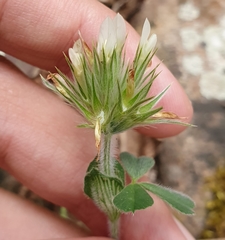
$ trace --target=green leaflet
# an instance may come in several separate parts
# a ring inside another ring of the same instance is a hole
[[[131,184],[127,186],[114,198],[113,202],[114,204],[120,211],[125,212],[133,212],[133,213],[137,210],[145,209],[146,208],[152,205],[153,205],[154,201],[153,200],[147,192],[138,184]]]
[[[148,157],[144,156],[137,158],[130,154],[131,153],[124,152],[120,154],[120,159],[124,168],[132,179],[133,181],[137,181],[140,178],[148,171],[153,167],[155,163],[153,159]]]
[[[194,213],[193,209],[195,205],[193,201],[187,196],[182,193],[178,192],[168,188],[153,184],[147,183],[140,183],[141,186],[147,190],[153,193],[169,204],[171,206],[177,210],[185,214],[190,214],[188,215],[194,214]]]

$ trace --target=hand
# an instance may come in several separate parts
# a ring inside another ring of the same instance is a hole
[[[56,204],[64,206],[73,214],[90,228],[91,234],[89,235],[53,215],[47,211],[38,207],[2,190],[0,192],[0,239],[41,239],[64,238],[79,239],[84,236],[88,239],[107,239],[107,223],[105,217],[83,193],[83,180],[88,164],[94,157],[96,153],[93,131],[75,128],[77,124],[82,122],[82,118],[72,109],[51,93],[28,79],[5,60],[1,59],[0,70],[0,166],[40,196]],[[96,1],[88,0],[35,1],[21,0],[0,1],[0,49],[7,53],[41,68],[53,70],[55,65],[61,69],[65,68],[65,62],[62,53],[67,51],[78,37],[78,29],[82,34],[83,38],[91,45],[97,37],[100,25],[107,16],[115,16],[113,12]],[[155,199],[155,205],[143,211],[139,211],[133,215],[122,216],[121,227],[121,240],[154,239],[160,240],[193,239],[186,231],[179,228],[165,204],[160,199]],[[177,81],[165,67],[162,63],[159,70],[163,70],[154,84],[151,94],[157,93],[172,83],[171,87],[161,102],[165,109],[190,120],[192,116],[192,108],[190,102]],[[175,125],[160,125],[160,127],[139,130],[153,137],[161,138],[175,135],[184,130],[184,127]],[[132,58],[140,36],[128,25],[127,56]],[[160,62],[156,57],[153,64]],[[90,236],[104,236],[102,238]]]

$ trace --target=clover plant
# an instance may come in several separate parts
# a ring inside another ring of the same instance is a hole
[[[189,197],[176,191],[152,183],[137,181],[154,166],[154,159],[143,156],[137,158],[126,152],[120,154],[119,158],[115,159],[115,142],[114,135],[131,128],[147,125],[165,123],[170,123],[187,125],[176,114],[163,111],[163,107],[156,107],[158,102],[166,93],[169,86],[155,96],[149,96],[149,92],[153,83],[158,76],[157,67],[151,68],[152,59],[156,51],[156,44],[157,38],[155,34],[150,35],[150,22],[146,19],[144,23],[140,40],[133,62],[127,61],[125,54],[124,47],[127,35],[125,22],[121,15],[117,14],[114,19],[108,18],[101,25],[98,41],[92,46],[88,46],[80,33],[80,38],[76,41],[73,47],[69,49],[69,57],[65,56],[73,77],[71,80],[57,68],[57,73],[50,73],[46,79],[42,77],[44,84],[60,96],[83,116],[86,122],[78,126],[93,129],[96,145],[96,158],[89,164],[84,180],[84,193],[95,202],[99,209],[105,213],[108,218],[111,238],[119,239],[119,221],[121,214],[132,212],[150,207],[154,204],[151,193],[153,193],[183,214],[193,214],[194,203]],[[130,175],[131,183],[125,182],[126,174]]]

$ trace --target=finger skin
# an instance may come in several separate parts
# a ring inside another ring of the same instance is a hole
[[[22,239],[24,240],[33,238],[38,239],[58,238],[85,237],[89,235],[81,230],[74,224],[66,220],[60,218],[55,214],[45,209],[38,206],[2,189],[0,189],[0,210],[1,214],[0,219],[0,224],[1,228],[0,235],[0,239],[5,239],[9,240],[14,239]]]
[[[32,1],[32,5],[28,0],[6,0],[1,2],[0,11],[1,20],[0,24],[0,49],[14,56],[41,68],[54,71],[55,66],[65,70],[65,62],[62,52],[67,53],[68,49],[78,37],[78,30],[80,31],[85,41],[91,46],[96,41],[101,23],[108,16],[112,17],[116,14],[101,4],[97,1],[89,0],[67,0],[55,1],[51,0],[47,1],[42,0],[38,1]],[[153,85],[150,95],[155,95],[164,89],[169,85],[172,85],[162,100],[159,105],[164,107],[164,111],[170,111],[185,119],[186,122],[190,122],[193,114],[192,104],[177,81],[167,68],[162,63],[158,69],[161,73]],[[157,138],[162,138],[176,135],[185,129],[185,127],[176,125],[159,125],[142,129],[141,132]],[[128,59],[132,59],[134,55],[138,42],[139,36],[128,23],[127,28],[128,34],[126,48],[126,54]],[[159,63],[159,60],[155,57],[153,62],[153,66]]]

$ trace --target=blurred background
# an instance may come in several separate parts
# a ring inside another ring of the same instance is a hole
[[[152,31],[158,35],[158,56],[167,66],[179,81],[192,101],[195,112],[193,122],[198,128],[189,128],[182,134],[162,141],[143,136],[132,130],[120,135],[120,147],[122,151],[127,150],[136,155],[146,155],[156,157],[156,166],[150,174],[150,180],[186,193],[196,201],[196,216],[185,216],[175,213],[175,215],[197,239],[225,239],[225,0],[103,0],[99,1],[123,15],[140,34],[145,17],[149,19],[152,27]],[[19,183],[5,172],[0,170],[0,186],[16,193],[54,211],[62,212],[60,208],[40,198]],[[25,72],[30,77],[38,82],[40,69],[35,68],[9,56],[6,56]]]

